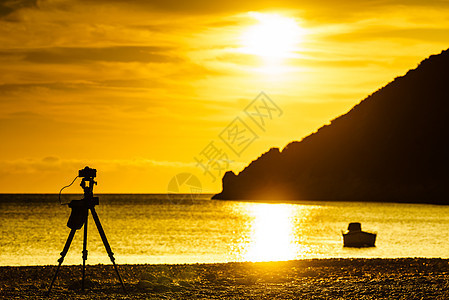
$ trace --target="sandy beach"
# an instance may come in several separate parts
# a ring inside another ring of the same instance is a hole
[[[277,262],[165,265],[120,265],[119,270],[125,282],[127,293],[123,292],[112,265],[87,265],[86,290],[81,292],[81,266],[62,266],[51,294],[51,299],[232,299],[447,299],[449,295],[449,259],[402,258],[400,259],[320,259]],[[47,289],[57,266],[30,266],[28,267],[0,267],[0,299],[45,299]]]

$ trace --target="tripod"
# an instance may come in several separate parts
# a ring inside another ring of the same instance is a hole
[[[71,230],[64,246],[63,250],[60,254],[61,256],[58,260],[59,263],[47,293],[49,295],[60,268],[68,251],[75,234],[76,230],[81,229],[84,225],[84,233],[82,257],[83,261],[82,274],[82,290],[84,291],[84,284],[87,255],[88,255],[87,246],[87,237],[88,215],[90,210],[95,223],[105,248],[113,265],[124,292],[126,293],[125,287],[116,265],[114,255],[109,244],[95,208],[95,205],[99,205],[99,198],[93,196],[93,187],[97,182],[93,181],[96,174],[96,170],[87,167],[84,169],[79,171],[79,177],[83,177],[80,185],[84,191],[84,197],[80,200],[74,200],[69,203],[69,206],[72,210],[67,225]]]

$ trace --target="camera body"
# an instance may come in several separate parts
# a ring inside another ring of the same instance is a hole
[[[97,170],[95,169],[90,168],[87,166],[83,169],[79,170],[79,177],[88,178],[95,178]]]

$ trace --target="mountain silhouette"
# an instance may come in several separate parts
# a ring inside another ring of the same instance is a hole
[[[291,142],[281,151],[274,147],[252,162],[238,175],[227,171],[223,178],[223,191],[213,197],[214,199],[245,200],[318,200],[395,202],[449,204],[448,186],[449,180],[449,125],[449,48],[438,55],[433,55],[421,62],[416,69],[411,70],[369,96],[349,111],[300,141]]]

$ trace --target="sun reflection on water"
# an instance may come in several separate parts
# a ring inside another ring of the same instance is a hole
[[[292,210],[291,205],[285,204],[250,204],[245,206],[246,212],[249,216],[251,220],[249,231],[241,245],[242,247],[240,255],[242,260],[247,261],[270,261],[289,260],[297,258],[303,253],[308,251],[307,246],[299,244],[297,240],[295,225],[295,218],[297,218],[298,211]]]

